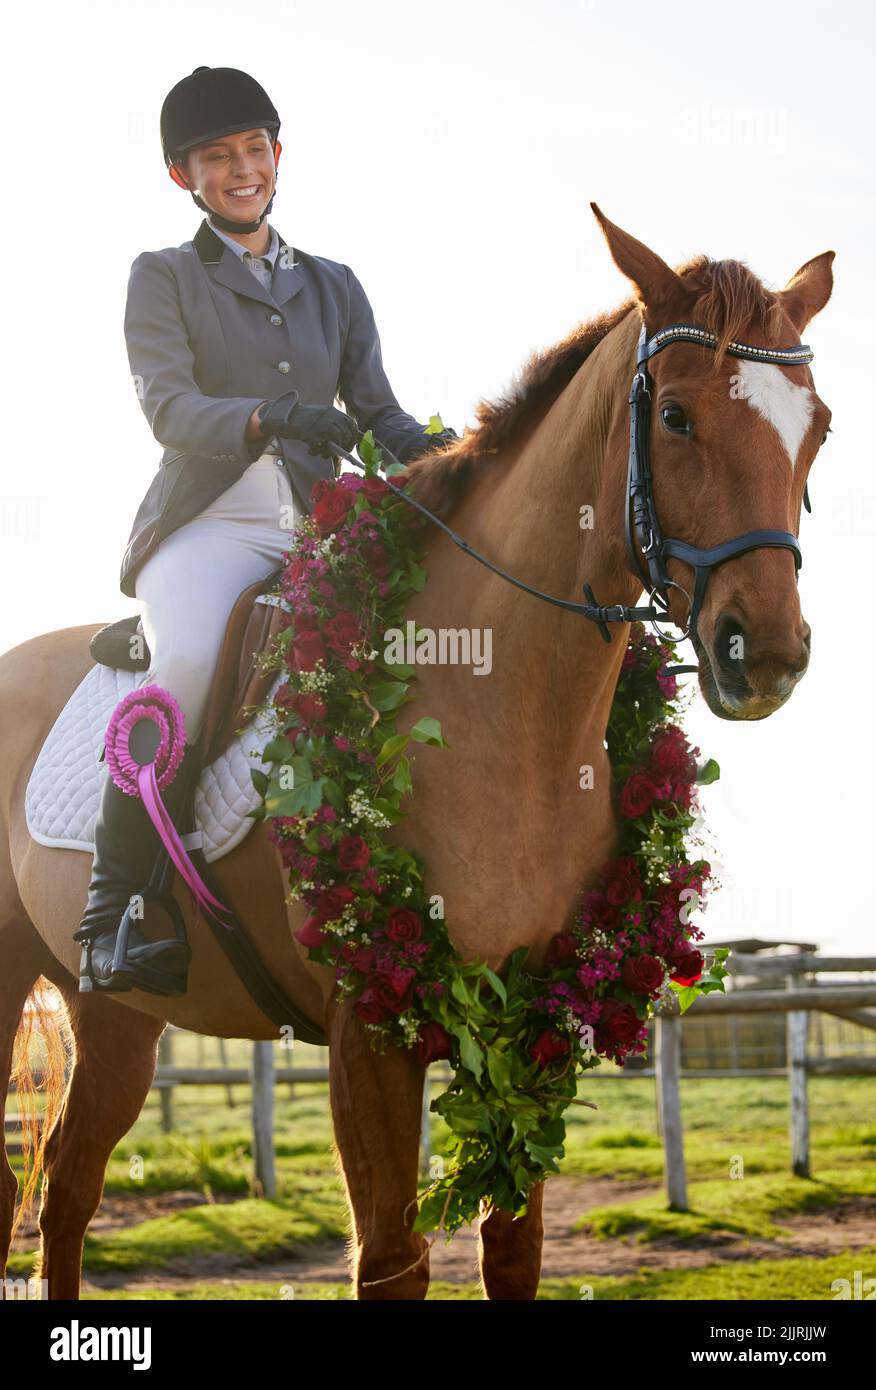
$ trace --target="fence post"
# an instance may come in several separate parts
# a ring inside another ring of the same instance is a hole
[[[671,1210],[687,1211],[688,1207],[680,1096],[681,1020],[678,1015],[659,1013],[656,1018],[655,1041],[655,1065],[658,1108],[663,1139],[666,1186]]]
[[[273,1043],[269,1041],[257,1041],[253,1043],[252,1064],[252,1111],[253,1141],[256,1183],[265,1198],[271,1199],[276,1196],[273,1123],[274,1113],[274,1068]]]
[[[159,1095],[162,1132],[166,1134],[173,1130],[173,1089],[171,1085],[159,1088]],[[173,1066],[173,1035],[171,1030],[168,1026],[160,1037],[158,1051],[158,1065]]]
[[[787,1017],[787,1048],[790,1100],[790,1126],[792,1170],[795,1175],[806,1178],[810,1176],[807,1047],[809,1014],[806,1010],[788,1012]],[[786,978],[786,989],[794,989],[799,986],[796,977],[790,976]]]

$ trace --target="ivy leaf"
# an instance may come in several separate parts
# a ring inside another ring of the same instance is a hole
[[[282,735],[274,738],[267,744],[262,754],[262,762],[270,762],[287,763],[292,760],[295,752],[294,746],[289,739]]]
[[[448,747],[443,737],[439,720],[427,716],[422,718],[410,729],[410,736],[416,741],[441,747]]]

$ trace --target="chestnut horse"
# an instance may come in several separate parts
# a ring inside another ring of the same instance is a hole
[[[412,463],[407,476],[416,495],[495,563],[549,594],[579,601],[586,580],[603,603],[636,603],[641,587],[628,566],[624,534],[629,392],[642,320],[649,333],[676,322],[697,323],[717,336],[717,351],[675,341],[655,359],[651,449],[657,510],[665,533],[705,547],[759,527],[798,532],[804,486],[830,417],[806,365],[765,365],[738,391],[738,363],[722,351],[731,340],[766,346],[792,346],[831,295],[833,251],[806,262],[781,291],[769,291],[743,263],[698,257],[676,270],[593,207],[613,258],[635,292],[612,312],[579,325],[561,343],[530,358],[507,398],[478,405],[478,425],[446,450]],[[618,840],[604,735],[629,628],[619,622],[609,645],[586,619],[522,593],[466,556],[433,527],[427,584],[408,612],[424,628],[492,629],[494,662],[489,680],[463,665],[419,667],[420,697],[398,722],[403,730],[425,711],[440,719],[449,748],[416,747],[410,817],[392,832],[425,857],[428,893],[442,894],[452,938],[461,952],[498,970],[522,943],[537,968],[552,936],[570,926],[582,890],[592,885]],[[29,837],[24,814],[25,786],[39,750],[61,707],[90,668],[90,625],[44,634],[11,650],[0,661],[0,817],[0,1069],[5,1084],[19,1019],[41,975],[55,984],[65,1002],[75,1047],[69,1079],[60,1097],[58,1012],[47,1011],[50,1079],[57,1099],[38,1158],[42,1171],[40,1273],[54,1299],[77,1297],[84,1232],[100,1200],[108,1157],[139,1115],[153,1078],[158,1040],[167,1022],[204,1034],[253,1039],[275,1039],[278,1030],[259,1011],[176,885],[194,952],[187,995],[169,1000],[134,991],[109,998],[78,994],[79,947],[73,940],[86,896],[91,861],[85,853],[41,846]],[[358,1298],[423,1299],[429,1283],[428,1242],[409,1228],[416,1193],[424,1069],[413,1053],[399,1048],[377,1055],[351,1008],[334,1002],[330,969],[311,963],[292,935],[304,919],[300,904],[288,905],[280,857],[260,824],[214,869],[219,886],[253,933],[265,962],[308,1018],[323,1025],[330,1044],[330,1109],[351,1211],[350,1265]],[[711,575],[696,631],[700,689],[710,709],[721,718],[763,719],[784,704],[808,665],[809,629],[801,614],[793,555],[786,549],[755,549],[721,564]],[[486,1298],[534,1299],[540,1277],[543,1189],[539,1185],[521,1219],[493,1208],[479,1222],[479,1267]],[[18,1186],[6,1163],[0,1166],[0,1243],[5,1264]],[[726,632],[744,636],[744,660],[729,661]],[[687,601],[671,588],[671,619],[683,626]],[[690,569],[673,558],[671,577],[691,592]],[[583,792],[578,781],[581,765],[593,767],[595,785]],[[583,505],[593,507],[593,527],[580,526]]]

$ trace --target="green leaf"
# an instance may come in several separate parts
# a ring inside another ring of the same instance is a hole
[[[385,740],[376,758],[376,766],[381,767],[398,753],[404,750],[409,740],[409,735],[396,734]]]
[[[495,991],[499,996],[503,1004],[507,1004],[507,992],[505,986],[501,980],[492,970],[485,966],[484,973]]]
[[[420,719],[410,730],[410,736],[418,742],[444,747],[448,746],[443,737],[439,720],[427,716]]]
[[[460,1045],[460,1058],[462,1063],[474,1076],[479,1084],[483,1070],[483,1052],[467,1027],[461,1025],[454,1031]]]
[[[412,782],[409,759],[402,755],[398,760],[392,779],[392,785],[399,793],[404,794],[408,792],[412,789]]]
[[[698,770],[697,777],[697,782],[702,785],[708,785],[718,780],[720,776],[720,768],[718,764],[714,759],[710,758],[701,769]]]
[[[511,1063],[508,1054],[498,1050],[494,1047],[487,1050],[487,1066],[490,1079],[497,1092],[502,1096],[511,1088]]]
[[[294,746],[287,737],[281,735],[274,738],[267,744],[262,754],[262,762],[269,762],[288,763],[293,759],[295,751]]]
[[[396,824],[405,819],[406,819],[406,813],[401,811],[397,808],[387,799],[383,797],[373,798],[372,806],[391,822],[391,824]]]
[[[381,712],[387,712],[397,708],[403,701],[408,692],[408,683],[400,681],[392,681],[375,686],[369,697],[372,705]]]
[[[256,768],[250,768],[250,776],[256,790],[263,799],[268,789],[270,779],[266,773]]]

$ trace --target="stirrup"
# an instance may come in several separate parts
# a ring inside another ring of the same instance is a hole
[[[133,902],[128,902],[116,934],[111,974],[108,980],[96,980],[92,969],[92,947],[94,937],[113,929],[105,924],[97,923],[82,928],[74,934],[74,939],[83,942],[84,958],[80,972],[79,992],[126,992],[134,988],[140,988],[147,992],[164,996],[177,996],[185,994],[187,988],[188,966],[191,960],[191,949],[187,938],[184,921],[178,904],[172,894],[148,887],[132,897],[157,903],[168,913],[174,926],[176,942],[184,948],[184,966],[181,974],[159,969],[146,963],[127,959],[129,931],[133,917]],[[171,938],[148,943],[156,948],[173,943]]]

